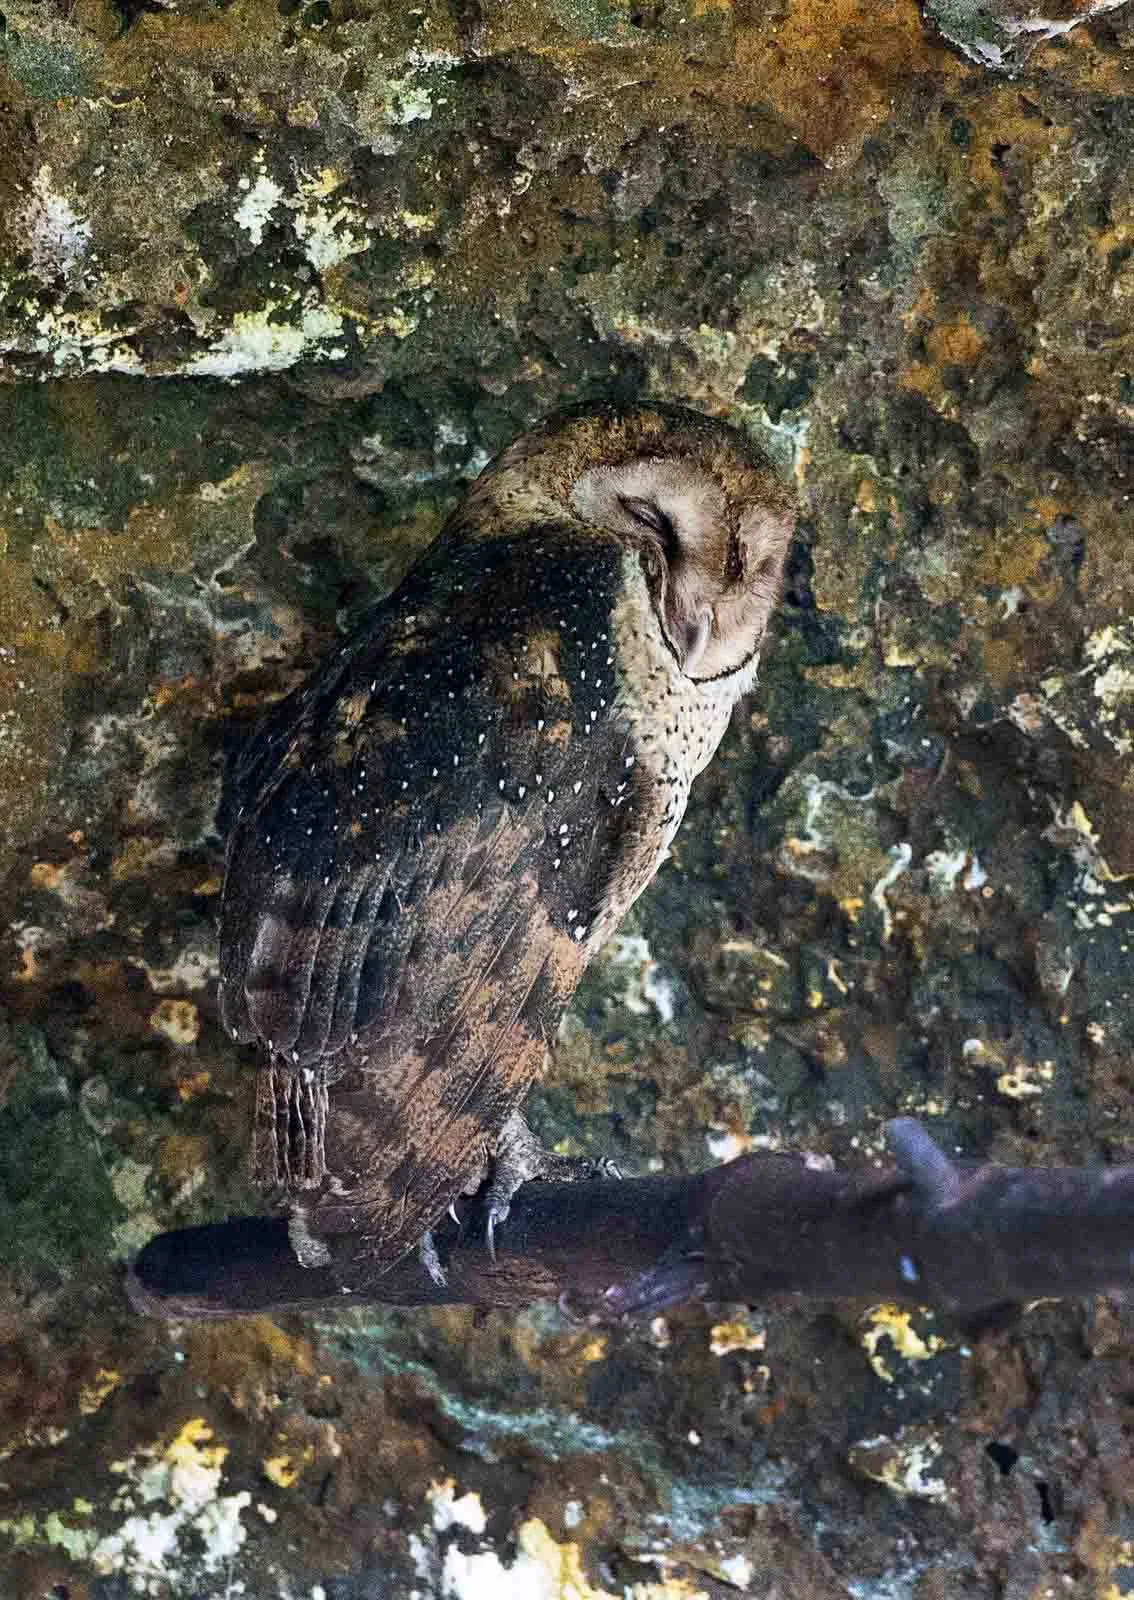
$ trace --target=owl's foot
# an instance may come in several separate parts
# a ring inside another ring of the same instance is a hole
[[[486,1198],[487,1213],[486,1241],[493,1263],[496,1258],[495,1231],[507,1221],[513,1196],[524,1183],[536,1179],[554,1182],[592,1181],[605,1178],[621,1178],[621,1173],[614,1163],[605,1159],[564,1156],[547,1150],[540,1144],[519,1113],[514,1113],[503,1126],[495,1147],[492,1177]]]
[[[419,1243],[418,1250],[419,1258],[433,1282],[440,1289],[446,1288],[448,1284],[447,1276],[440,1259],[432,1232],[426,1231]]]

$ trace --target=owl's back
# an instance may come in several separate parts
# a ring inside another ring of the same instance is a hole
[[[256,1143],[258,1176],[297,1195],[314,1174],[317,1185],[301,1201],[311,1232],[364,1232],[370,1253],[389,1264],[405,1253],[479,1170],[494,1136],[534,1078],[591,949],[596,923],[621,915],[627,883],[636,892],[651,874],[657,850],[643,819],[654,803],[634,765],[627,724],[617,708],[614,615],[622,561],[614,542],[553,524],[521,537],[444,538],[315,678],[271,714],[237,765],[221,934],[221,1007],[233,1035],[264,1046]],[[331,1084],[319,1110],[304,1113],[304,1085]],[[311,1141],[322,1142],[321,1160],[311,1165]],[[610,905],[616,873],[622,905]],[[642,871],[626,873],[637,851]]]

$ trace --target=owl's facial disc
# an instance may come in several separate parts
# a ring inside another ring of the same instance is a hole
[[[636,457],[616,465],[591,467],[573,484],[571,505],[587,522],[611,532],[639,558],[653,611],[680,670],[689,678],[706,679],[726,675],[748,664],[759,645],[775,595],[781,551],[773,549],[772,569],[766,576],[762,552],[753,551],[745,534],[749,506],[730,499],[716,475],[691,458],[678,454],[668,457]]]
[[[697,604],[694,598],[683,594],[680,576],[684,554],[681,539],[670,514],[653,499],[620,494],[619,501],[623,510],[641,530],[643,535],[639,555],[654,608],[669,644],[682,671],[691,676],[704,655],[711,637],[714,617],[711,606]]]

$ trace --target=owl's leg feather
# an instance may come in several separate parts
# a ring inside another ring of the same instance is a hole
[[[259,1073],[253,1139],[253,1177],[262,1188],[306,1189],[318,1187],[326,1176],[325,1149],[328,1091],[325,1073],[317,1068],[298,1068],[275,1056]]]
[[[447,1275],[441,1263],[432,1232],[426,1231],[419,1243],[418,1250],[420,1261],[437,1287],[443,1289],[448,1285]]]
[[[592,1181],[622,1177],[614,1163],[605,1159],[565,1156],[546,1150],[539,1142],[520,1113],[516,1112],[503,1125],[495,1146],[491,1180],[485,1202],[487,1207],[486,1240],[491,1259],[496,1260],[495,1231],[507,1221],[513,1196],[523,1184],[534,1179],[556,1182]]]

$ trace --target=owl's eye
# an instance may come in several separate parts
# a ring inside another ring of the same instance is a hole
[[[631,496],[619,496],[620,505],[635,521],[650,529],[659,537],[666,560],[671,564],[681,555],[681,544],[672,520],[656,503],[643,498]]]

